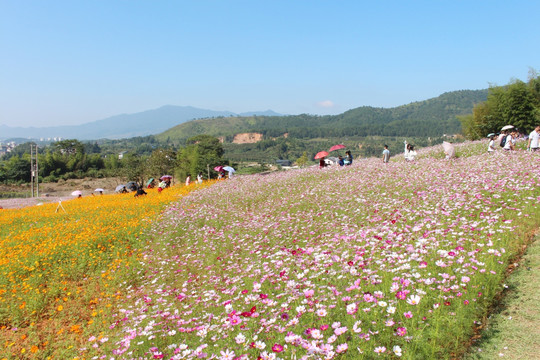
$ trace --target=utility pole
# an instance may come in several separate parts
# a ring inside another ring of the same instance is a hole
[[[38,146],[33,144],[31,144],[31,179],[31,196],[34,197],[39,197],[39,180],[38,169],[39,171],[38,164]]]
[[[206,179],[210,180],[210,171],[209,164],[207,164],[207,168],[208,178]]]

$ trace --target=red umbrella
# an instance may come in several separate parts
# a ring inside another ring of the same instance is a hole
[[[337,144],[339,145],[335,145],[330,148],[329,151],[330,152],[337,150],[343,149],[347,147],[341,144]]]
[[[320,151],[322,152],[317,153],[314,158],[315,159],[320,159],[325,157],[329,155],[328,152],[324,151]]]
[[[214,167],[214,170],[218,172],[222,172],[224,167],[220,165],[221,166],[218,166]]]

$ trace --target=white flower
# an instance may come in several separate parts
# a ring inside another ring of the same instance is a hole
[[[421,300],[420,296],[416,295],[412,295],[407,299],[407,303],[411,305],[417,305],[420,301]]]
[[[237,344],[241,344],[245,342],[246,341],[246,337],[241,333],[239,333],[235,338],[235,340]]]
[[[234,351],[227,350],[219,352],[221,355],[220,360],[233,360],[235,356],[235,355]]]
[[[314,339],[318,340],[323,338],[323,336],[320,331],[321,330],[316,329],[312,329],[310,335],[311,333],[312,338],[314,338]]]
[[[396,356],[401,357],[402,355],[402,350],[400,346],[399,345],[395,345],[393,348],[393,352],[394,352]]]
[[[260,350],[263,350],[266,346],[266,344],[265,343],[261,341],[257,341],[256,343],[255,341],[254,347]]]

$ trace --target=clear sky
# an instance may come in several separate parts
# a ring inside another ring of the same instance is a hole
[[[207,0],[117,0],[0,0],[0,124],[12,126],[49,126],[85,123],[124,113],[134,113],[169,105],[192,106],[206,109],[238,112],[271,110],[286,114],[335,114],[361,106],[392,107],[428,99],[449,91],[485,89],[492,85],[504,85],[515,79],[526,80],[530,67],[540,71],[539,1],[521,0],[389,1],[269,0],[265,1]]]

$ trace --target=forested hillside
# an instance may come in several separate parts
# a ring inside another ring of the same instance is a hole
[[[471,113],[474,105],[487,100],[487,90],[462,90],[443,94],[436,98],[392,108],[359,107],[338,115],[320,116],[304,114],[291,116],[261,116],[239,117],[223,117],[190,121],[170,129],[155,137],[160,140],[182,145],[188,138],[201,134],[206,134],[224,137],[226,143],[232,141],[234,135],[244,132],[257,132],[262,134],[266,140],[288,134],[289,138],[305,139],[378,136],[439,137],[445,134],[461,133],[461,125],[457,116]]]

